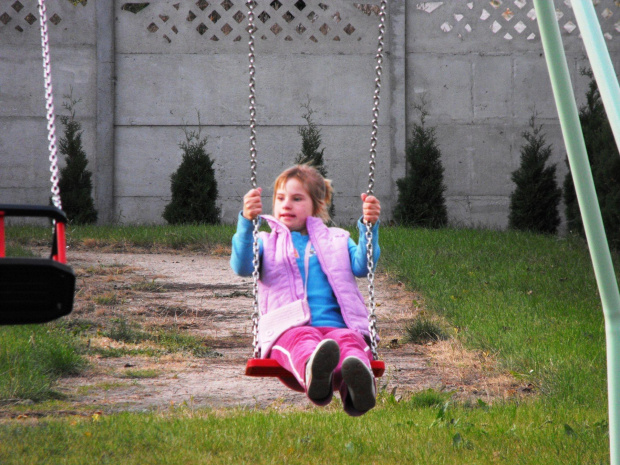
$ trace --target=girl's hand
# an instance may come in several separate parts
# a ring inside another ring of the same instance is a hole
[[[375,196],[364,193],[360,195],[363,202],[363,218],[364,222],[374,224],[379,220],[380,213],[381,209],[380,202]]]
[[[262,204],[261,195],[262,189],[260,187],[256,189],[252,189],[244,196],[243,201],[243,211],[242,213],[243,217],[249,220],[253,220],[262,213]]]

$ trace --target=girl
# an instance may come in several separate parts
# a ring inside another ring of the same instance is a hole
[[[298,165],[284,171],[274,182],[273,216],[262,216],[270,225],[271,233],[261,232],[259,238],[260,273],[259,288],[259,306],[261,313],[259,328],[259,341],[262,357],[275,359],[286,369],[292,373],[311,401],[318,405],[326,405],[331,401],[334,390],[339,390],[345,411],[352,416],[361,415],[375,406],[376,390],[374,377],[370,367],[372,354],[368,345],[368,313],[355,279],[367,275],[366,240],[355,243],[343,229],[326,227],[333,190],[330,181],[323,178],[316,169],[306,165]],[[261,188],[250,190],[243,198],[243,210],[239,215],[237,229],[232,242],[231,266],[237,275],[250,276],[253,270],[253,219],[262,214]],[[362,194],[363,220],[373,224],[373,238],[374,264],[379,257],[378,226],[380,203],[376,197]],[[364,237],[366,227],[359,219],[360,237]]]

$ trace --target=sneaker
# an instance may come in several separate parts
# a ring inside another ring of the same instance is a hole
[[[333,391],[332,381],[334,369],[337,367],[340,357],[340,352],[338,344],[333,339],[325,339],[319,343],[306,364],[306,387],[308,397],[314,401],[319,402],[328,398],[332,395]]]
[[[350,356],[345,358],[342,364],[342,374],[344,382],[347,384],[350,399],[355,409],[360,412],[365,412],[373,408],[376,403],[376,392],[374,376],[369,367],[360,359],[354,356]]]

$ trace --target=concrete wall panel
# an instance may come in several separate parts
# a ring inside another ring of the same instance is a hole
[[[474,227],[496,229],[505,229],[508,224],[508,218],[509,200],[503,196],[450,196],[446,198],[446,202],[451,224],[458,227]]]
[[[412,105],[420,103],[422,98],[427,103],[426,109],[429,114],[437,118],[448,118],[471,121],[473,117],[472,98],[472,63],[470,57],[457,55],[441,56],[430,54],[415,54],[407,55],[407,74],[408,78],[407,101],[409,115],[415,115]]]
[[[0,53],[2,57],[0,61],[0,116],[30,116],[45,117],[45,96],[41,50],[33,47],[22,48],[0,45]],[[68,94],[73,87],[73,97],[81,99],[81,102],[76,111],[83,116],[94,117],[96,103],[94,98],[96,86],[94,69],[95,57],[93,48],[55,47],[52,53],[52,73],[56,114],[64,114],[63,106],[64,96]]]
[[[508,56],[483,56],[474,57],[472,74],[473,88],[473,106],[474,118],[478,120],[489,119],[511,119],[513,114],[513,92],[514,88],[512,66],[512,58]]]
[[[248,124],[248,66],[245,57],[216,55],[119,55],[117,62],[117,76],[118,82],[116,123],[122,125],[178,125],[184,121],[194,121],[198,109],[203,123],[211,125]],[[290,56],[286,60],[270,55],[257,58],[256,67],[257,120],[260,124],[281,125],[306,123],[301,117],[306,111],[300,106],[310,100],[311,106],[316,112],[313,118],[317,123],[331,125],[363,125],[370,124],[374,83],[374,66],[372,57],[328,56]],[[389,98],[389,80],[385,81],[382,91]],[[381,115],[381,122],[387,121],[389,114],[386,110]]]
[[[1,192],[0,201],[5,202],[18,203],[31,202],[43,204],[47,204],[49,198],[51,185],[50,178],[50,167],[46,124],[43,119],[18,117],[12,118],[0,117],[0,126],[2,130],[0,137],[0,186]],[[89,159],[88,169],[95,172],[94,147],[94,121],[83,122],[83,146]],[[59,167],[64,166],[64,156],[58,153]],[[59,122],[58,133],[58,141],[62,136],[63,126]]]

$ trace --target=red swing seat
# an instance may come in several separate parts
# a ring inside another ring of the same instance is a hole
[[[245,375],[253,377],[279,377],[283,383],[290,386],[290,383],[297,384],[296,378],[287,370],[282,367],[276,360],[268,359],[252,358],[247,361]],[[371,363],[371,368],[375,377],[382,377],[385,371],[385,362],[381,360],[373,360]]]

